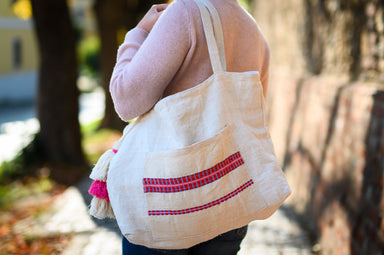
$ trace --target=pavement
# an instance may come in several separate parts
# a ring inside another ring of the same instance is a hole
[[[34,219],[26,219],[18,223],[15,228],[26,229],[32,229],[35,234],[44,236],[58,234],[71,234],[72,238],[68,245],[63,249],[62,255],[110,255],[121,254],[121,236],[115,220],[98,220],[89,216],[87,211],[91,198],[87,191],[91,183],[91,179],[85,178],[78,185],[67,188],[53,203],[49,210]],[[249,224],[248,232],[237,255],[311,255],[312,246],[307,233],[299,226],[295,212],[283,205],[276,213],[266,220],[256,221]],[[0,163],[15,156],[18,150],[32,139],[34,133],[38,131],[38,122],[34,115],[33,106],[24,106],[19,108],[15,107],[8,109],[0,108]],[[101,117],[103,112],[103,95],[100,90],[94,93],[83,95],[80,100],[80,121],[85,123]]]

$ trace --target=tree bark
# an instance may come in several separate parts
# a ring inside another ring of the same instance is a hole
[[[115,111],[112,99],[109,90],[109,83],[113,69],[115,64],[118,45],[117,42],[117,30],[123,26],[121,20],[123,9],[123,0],[96,0],[94,7],[97,19],[98,30],[101,42],[100,57],[101,84],[105,92],[105,110],[104,117],[100,126],[100,128],[110,128],[120,130],[126,125],[118,116]]]
[[[81,145],[81,140],[80,127],[78,117],[79,106],[78,101],[79,92],[76,85],[77,77],[77,70],[76,43],[75,32],[71,23],[69,12],[66,0],[31,0],[32,5],[35,29],[38,41],[40,57],[39,80],[37,98],[37,114],[40,124],[40,130],[35,140],[38,144],[42,158],[47,162],[60,163],[79,166],[84,165],[85,161]]]
[[[94,8],[96,14],[99,34],[101,42],[100,62],[101,70],[101,83],[105,93],[105,112],[103,120],[100,126],[102,128],[110,128],[120,130],[126,125],[118,116],[115,111],[113,103],[109,91],[109,84],[112,72],[116,61],[116,56],[118,47],[117,36],[118,29],[124,28],[128,30],[132,29],[153,4],[166,2],[166,0],[143,0],[139,1],[129,0],[96,0]]]

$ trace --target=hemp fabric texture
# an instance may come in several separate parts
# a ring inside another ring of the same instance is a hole
[[[289,195],[291,191],[282,170],[277,162],[268,128],[266,114],[266,106],[259,72],[226,72],[224,44],[220,20],[217,11],[208,0],[195,0],[200,10],[213,71],[213,75],[202,83],[190,89],[162,98],[150,111],[139,117],[125,128],[122,138],[99,164],[104,166],[103,170],[97,167],[91,175],[94,180],[105,179],[108,195],[113,213],[108,213],[115,217],[122,233],[130,242],[152,248],[167,249],[183,249],[211,239],[218,235],[246,225],[254,220],[266,219],[273,214]],[[93,212],[91,207],[91,214],[103,217],[103,214]]]

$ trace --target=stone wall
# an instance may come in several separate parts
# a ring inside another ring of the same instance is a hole
[[[384,71],[384,18],[382,1],[336,0],[271,0],[267,1],[255,0],[254,5],[254,15],[270,44],[272,56],[271,79],[269,91],[270,127],[277,155],[284,168],[294,194],[286,203],[297,211],[304,226],[312,235],[314,243],[320,244],[322,254],[381,254],[384,249]]]
[[[254,15],[260,25],[270,44],[273,55],[274,65],[281,71],[287,71],[301,74],[306,73],[312,74],[347,75],[353,79],[361,78],[373,81],[384,81],[384,3],[379,0],[274,0],[265,1],[254,0]]]

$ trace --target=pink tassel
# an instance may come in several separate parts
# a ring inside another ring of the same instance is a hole
[[[109,164],[113,157],[117,153],[117,149],[112,149],[107,151],[102,155],[93,169],[90,178],[94,180],[94,181],[88,191],[93,197],[90,204],[89,213],[93,216],[97,218],[102,219],[107,217],[114,218],[114,214],[111,206],[108,194],[106,182],[108,173]]]
[[[104,199],[109,202],[109,198],[107,189],[106,182],[97,180],[93,182],[89,190],[88,189],[89,194],[98,198]]]
[[[99,219],[110,218],[115,218],[113,210],[110,203],[106,182],[110,163],[115,154],[116,154],[129,130],[133,127],[133,123],[126,126],[124,130],[123,135],[119,140],[115,142],[113,148],[107,151],[101,156],[90,174],[90,178],[94,180],[88,192],[93,196],[91,203],[89,207],[89,214]]]
[[[89,190],[87,191],[94,197],[92,198],[89,210],[90,215],[91,215],[99,219],[110,218],[115,218],[110,202],[108,194],[106,182],[97,180],[92,183],[92,184]]]

